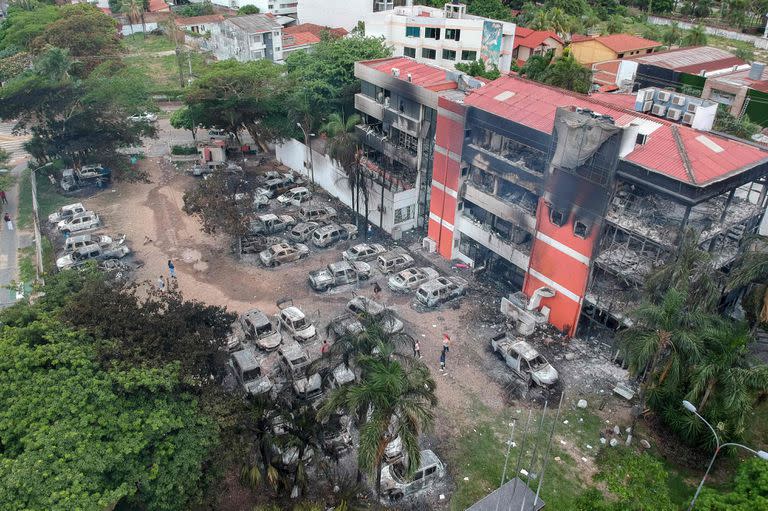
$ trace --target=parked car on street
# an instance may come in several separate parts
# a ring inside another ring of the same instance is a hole
[[[419,268],[410,268],[403,270],[389,278],[388,283],[389,288],[397,292],[405,292],[412,291],[418,288],[421,284],[439,277],[439,273],[431,267],[421,267]]]
[[[83,231],[96,228],[101,225],[98,215],[92,211],[86,211],[68,218],[70,219],[61,220],[57,225],[58,230],[64,235],[68,235],[73,232]]]
[[[143,112],[143,113],[130,116],[128,119],[129,121],[137,123],[152,123],[157,121],[157,115],[153,113],[149,112]]]
[[[260,215],[250,221],[250,229],[253,234],[271,234],[284,231],[296,223],[295,219],[291,216],[287,215],[282,215],[278,216],[273,214],[263,214],[265,215]]]
[[[402,249],[395,249],[380,255],[377,258],[378,269],[384,274],[400,271],[413,265],[414,261],[413,257],[411,256]]]
[[[273,388],[273,384],[269,378],[262,372],[261,362],[252,348],[247,348],[230,354],[229,366],[230,370],[234,376],[242,390],[248,394],[255,395],[263,394],[268,392]]]
[[[232,333],[230,337],[230,350],[235,346],[243,345],[247,340],[253,343],[259,348],[266,351],[272,351],[278,348],[282,340],[282,335],[275,327],[269,317],[259,309],[255,308],[247,311],[239,316],[232,326]]]
[[[305,187],[295,187],[278,197],[277,200],[281,205],[287,205],[300,206],[311,199],[311,191]]]
[[[319,223],[315,222],[301,222],[292,227],[291,231],[286,235],[291,241],[298,242],[302,242],[306,241],[310,238],[312,234],[320,225]]]
[[[61,270],[69,269],[83,264],[88,261],[93,260],[97,261],[111,259],[120,259],[132,253],[129,248],[123,244],[114,244],[103,247],[98,245],[92,245],[84,246],[74,250],[70,253],[58,258],[56,262],[57,268]]]
[[[423,304],[429,307],[433,307],[462,295],[465,293],[468,282],[464,278],[453,276],[448,277],[439,277],[423,284],[419,287],[416,293],[417,299]]]
[[[533,384],[543,387],[552,387],[558,380],[558,373],[538,351],[526,341],[510,338],[506,332],[492,337],[491,342],[492,349],[506,364],[515,374],[529,385]]]
[[[308,374],[307,368],[311,362],[307,351],[296,342],[284,344],[279,350],[281,365],[286,376],[292,383],[293,388],[297,396],[304,399],[317,399],[322,393],[322,381],[319,373]]]
[[[319,228],[313,232],[312,237],[313,244],[319,248],[324,248],[332,245],[341,240],[355,239],[357,236],[357,227],[351,224],[344,224],[340,225],[333,223]]]
[[[300,208],[299,213],[300,220],[309,221],[327,222],[336,218],[337,214],[334,208],[327,206],[321,206],[305,205]]]
[[[358,295],[347,302],[346,309],[351,312],[357,315],[362,315],[367,314],[375,320],[381,321],[382,327],[386,333],[397,333],[403,330],[403,322],[397,317],[395,312],[374,300],[364,296]]]
[[[328,264],[326,268],[310,272],[309,277],[310,286],[317,291],[326,291],[331,288],[342,285],[355,283],[367,280],[370,276],[371,267],[367,263],[354,261],[353,262],[343,261]]]
[[[81,203],[73,203],[60,207],[56,212],[49,214],[48,219],[49,223],[53,224],[57,224],[63,220],[66,220],[71,218],[75,215],[85,212],[86,210],[85,206]]]
[[[316,329],[314,325],[306,316],[302,310],[297,307],[292,305],[292,300],[289,305],[281,309],[278,315],[278,322],[280,327],[285,329],[293,338],[299,341],[308,341],[315,337],[316,333]],[[287,302],[277,304],[279,307]]]
[[[445,476],[445,466],[432,450],[421,450],[420,455],[420,464],[409,477],[407,467],[402,463],[396,463],[385,466],[381,471],[381,488],[384,495],[392,500],[398,500],[433,485]]]
[[[362,261],[366,262],[376,258],[377,256],[386,252],[386,248],[380,244],[376,244],[360,243],[341,253],[344,260],[353,261]]]
[[[281,243],[273,245],[259,254],[261,262],[266,266],[274,267],[284,263],[292,262],[303,258],[309,255],[309,248],[305,245],[300,243],[296,244]]]

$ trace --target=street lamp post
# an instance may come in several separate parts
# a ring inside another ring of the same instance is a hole
[[[735,446],[746,450],[764,460],[768,460],[768,452],[763,451],[761,450],[757,451],[741,444],[731,442],[722,444],[715,430],[710,423],[699,414],[696,407],[685,399],[682,403],[685,409],[694,414],[709,427],[715,437],[716,443],[716,449],[710,461],[706,471],[698,487],[688,508],[688,511],[692,510],[712,467],[718,454],[722,448],[729,446]]]
[[[305,139],[305,145],[307,146],[309,153],[310,175],[312,191],[314,193],[315,189],[314,170],[312,151],[310,137],[315,136],[315,133],[308,133],[302,125],[298,121],[296,124],[301,130],[304,135]]]

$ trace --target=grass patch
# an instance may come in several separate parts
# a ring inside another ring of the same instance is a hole
[[[60,194],[58,186],[50,182],[45,174],[38,174],[37,183],[39,213],[42,222],[46,221],[48,215],[64,205],[77,202],[77,199]],[[32,219],[32,196],[30,180],[30,169],[26,169],[22,175],[22,179],[19,190],[19,203],[17,224],[21,229],[31,228],[33,224]]]
[[[22,282],[32,282],[36,278],[35,257],[35,248],[33,244],[31,246],[19,249],[18,259],[19,271],[19,277]]]
[[[179,66],[176,55],[157,56],[145,55],[141,56],[126,57],[124,61],[126,65],[147,76],[151,82],[149,86],[150,93],[169,95],[180,94],[181,89],[179,78]],[[186,53],[182,57],[182,67],[185,81],[188,77],[190,62],[192,67],[193,76],[199,76],[206,68],[204,56],[198,53],[190,52],[188,61]]]
[[[123,38],[123,43],[126,49],[130,53],[154,53],[164,51],[174,50],[175,46],[166,35],[147,34],[145,38],[142,34],[133,34]]]
[[[54,247],[52,241],[47,237],[43,235],[41,245],[42,243],[43,261],[43,273],[48,274],[53,273],[55,269],[55,256]]]

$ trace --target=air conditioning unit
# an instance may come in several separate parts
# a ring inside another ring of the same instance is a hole
[[[682,110],[679,109],[669,108],[666,114],[666,118],[676,121],[680,119],[682,115]]]
[[[653,101],[651,100],[646,100],[643,104],[642,110],[643,112],[647,112],[650,111],[653,105]]]
[[[664,91],[660,91],[657,97],[658,101],[664,102],[668,102],[670,98],[671,94],[668,92]]]
[[[682,120],[683,124],[691,125],[694,119],[695,115],[694,113],[688,112],[683,115]]]
[[[672,95],[672,104],[677,105],[675,106],[680,106],[684,105],[686,100],[685,96],[678,95],[674,95],[673,97]]]
[[[641,99],[643,101],[653,100],[653,96],[654,92],[653,89],[649,89],[644,91],[643,96]]]
[[[689,103],[687,106],[687,111],[691,113],[695,113],[697,109],[698,105],[697,105],[694,103]]]
[[[663,105],[658,104],[654,104],[651,110],[651,114],[658,116],[662,116],[666,113],[667,107]]]
[[[390,97],[384,97],[383,103],[385,107],[389,107],[390,103]]]

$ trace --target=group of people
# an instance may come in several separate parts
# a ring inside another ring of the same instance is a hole
[[[175,282],[176,277],[175,266],[172,260],[170,258],[167,262],[170,277],[169,278],[169,286],[172,278]],[[156,281],[156,286],[159,291],[164,291],[166,287],[166,282],[164,277],[161,274]]]
[[[2,220],[6,223],[6,228],[10,231],[14,230],[12,219],[9,213],[5,212]],[[5,190],[0,190],[0,202],[4,205],[8,204],[7,196]]]

